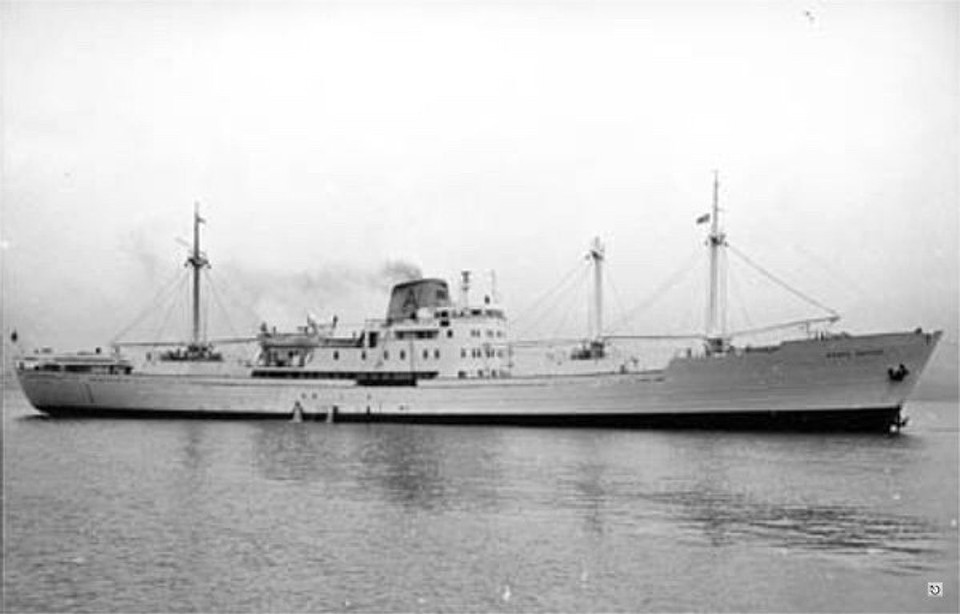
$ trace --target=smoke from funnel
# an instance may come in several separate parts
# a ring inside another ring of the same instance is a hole
[[[420,267],[414,264],[400,260],[389,260],[380,269],[381,285],[389,287],[397,283],[422,279],[423,275]]]

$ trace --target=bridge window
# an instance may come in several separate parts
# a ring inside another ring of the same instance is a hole
[[[400,350],[399,355],[399,359],[401,360],[405,360],[406,354],[404,350]]]
[[[422,352],[423,359],[428,359],[429,357],[429,350],[425,349]]]
[[[434,357],[435,359],[439,359],[440,357],[440,351],[439,349],[435,349],[434,352]]]
[[[338,351],[334,351],[333,354],[333,359],[335,360],[339,360],[339,353]]]
[[[388,350],[384,350],[383,355],[384,360],[389,360],[389,352]]]
[[[362,350],[360,356],[361,360],[366,360],[367,356],[367,354],[365,350],[363,352]]]

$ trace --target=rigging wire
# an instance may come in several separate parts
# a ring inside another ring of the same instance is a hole
[[[771,281],[780,287],[809,304],[814,306],[827,312],[833,316],[839,315],[835,310],[827,306],[797,290],[762,267],[731,245],[726,245],[730,251],[752,268]]]
[[[218,287],[214,282],[213,277],[206,269],[203,273],[210,289],[209,295],[212,297],[216,305],[219,309],[229,330],[233,335],[238,337],[240,336],[233,324],[225,307],[220,299],[220,295],[221,293]]]
[[[701,250],[697,250],[681,264],[681,265],[642,302],[628,312],[626,316],[609,328],[611,332],[616,331],[631,320],[650,307],[668,291],[685,279],[690,273],[695,263],[702,258]]]
[[[557,285],[556,285],[538,299],[528,308],[522,311],[520,315],[514,320],[518,325],[522,322],[529,319],[529,323],[526,327],[521,329],[525,333],[533,329],[555,305],[545,302],[549,299],[560,293],[561,290],[565,290],[572,280],[576,281],[576,273],[582,273],[585,268],[583,262],[578,262],[577,265],[567,272]],[[533,315],[537,316],[535,319]]]
[[[608,270],[606,273],[606,280],[610,288],[619,312],[620,322],[626,317],[626,311],[623,306],[623,302],[617,289],[613,282],[613,277]],[[603,331],[599,331],[602,336]]]
[[[567,296],[570,297],[576,297],[579,293],[580,288],[584,285],[587,278],[586,273],[590,270],[587,268],[581,268],[581,275],[578,277],[575,285]],[[571,314],[576,309],[564,309],[560,320],[553,332],[551,336],[555,338],[557,337]],[[568,302],[570,302],[574,299],[568,298]]]
[[[202,316],[201,327],[201,334],[203,343],[208,343],[208,338],[209,312],[209,307],[211,299],[210,297],[211,293],[207,292],[203,294]],[[202,273],[206,271],[201,268]]]
[[[823,258],[801,245],[795,244],[790,244],[791,248],[805,257],[811,262],[818,266],[822,271],[826,273],[826,278],[831,279],[836,283],[836,287],[844,291],[850,295],[858,299],[863,299],[870,294],[850,275],[836,268]]]
[[[153,297],[128,325],[112,337],[111,344],[115,343],[154,312],[158,305],[158,301],[162,306],[170,296],[165,296],[174,286],[176,281],[181,281],[181,277],[184,272],[179,266],[172,276],[167,279]],[[162,296],[164,301],[160,302]]]
[[[736,276],[734,276],[728,267],[727,279],[729,288],[731,289],[747,328],[753,328],[753,323],[746,308],[746,303],[743,299]]]
[[[265,319],[262,316],[249,306],[249,301],[242,300],[231,288],[230,284],[228,283],[217,289],[226,301],[246,312],[246,315],[252,316],[253,322],[261,322]],[[220,277],[223,278],[224,269],[220,267]],[[213,284],[212,276],[210,276],[211,284]]]
[[[160,339],[160,337],[175,308],[180,304],[180,289],[185,286],[189,275],[181,276],[180,283],[178,283],[172,295],[173,299],[170,303],[170,307],[169,307],[154,336],[155,339]]]
[[[579,262],[565,274],[556,285],[542,295],[529,307],[520,311],[516,321],[522,321],[527,318],[537,320],[540,318],[532,318],[532,314],[540,314],[535,310],[541,309],[548,299],[554,295],[559,293],[581,269],[582,263]]]

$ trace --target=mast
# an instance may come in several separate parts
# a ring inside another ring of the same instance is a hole
[[[462,308],[468,308],[469,296],[471,271],[467,270],[463,270],[461,273],[461,304]]]
[[[604,259],[604,247],[599,237],[596,236],[586,257],[592,261],[594,273],[594,286],[590,309],[592,317],[590,323],[592,340],[600,341],[603,333],[603,298],[602,294],[603,282],[603,270],[602,266]]]
[[[712,209],[710,218],[711,228],[708,238],[708,245],[710,249],[709,272],[709,287],[706,332],[708,350],[712,352],[719,352],[723,350],[726,324],[723,309],[725,284],[722,278],[722,248],[726,246],[725,234],[721,230],[719,220],[719,186],[718,171],[714,170],[714,177]]]
[[[210,266],[205,254],[200,250],[200,225],[206,221],[199,215],[199,203],[195,202],[193,245],[192,252],[185,264],[193,268],[192,318],[192,333],[191,346],[199,346],[201,341],[200,298],[200,280],[201,270]]]

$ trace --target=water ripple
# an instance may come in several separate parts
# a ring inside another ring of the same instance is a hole
[[[932,566],[935,558],[940,558],[946,553],[937,545],[943,530],[929,521],[907,515],[883,514],[852,506],[812,504],[780,504],[756,501],[742,494],[693,490],[680,490],[650,494],[640,497],[651,502],[669,507],[683,525],[700,533],[714,545],[750,542],[761,543],[773,548],[853,556],[880,557],[890,571],[921,571]]]

